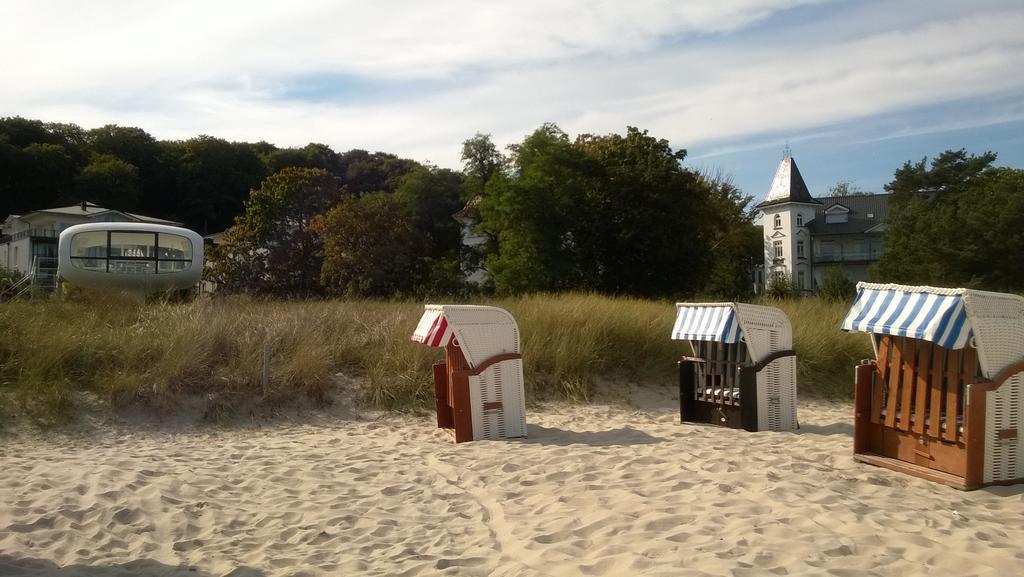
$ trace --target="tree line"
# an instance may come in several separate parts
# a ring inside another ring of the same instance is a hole
[[[73,125],[13,117],[0,120],[0,214],[13,214],[88,200],[110,208],[175,220],[203,234],[224,231],[223,242],[209,249],[207,277],[224,291],[281,296],[345,295],[374,297],[455,294],[481,290],[509,294],[531,291],[577,290],[650,296],[672,296],[703,292],[732,298],[751,292],[750,265],[760,261],[760,236],[749,209],[751,201],[721,175],[707,175],[683,166],[686,152],[633,127],[620,134],[570,136],[548,123],[505,151],[499,151],[487,135],[478,134],[463,143],[463,171],[443,169],[386,153],[357,150],[338,152],[316,142],[300,148],[280,148],[265,142],[232,142],[204,135],[184,140],[158,140],[140,128],[109,125],[89,130]],[[471,248],[462,244],[462,226],[474,227],[487,241]],[[466,274],[485,267],[490,274],[484,286],[467,285]]]
[[[505,294],[567,290],[663,297],[703,292],[731,298],[751,292],[751,265],[760,259],[760,234],[747,207],[751,201],[720,175],[708,175],[683,167],[684,152],[631,126],[624,135],[581,135],[573,139],[553,124],[545,124],[503,154],[486,135],[479,134],[463,142],[461,173],[414,163],[405,173],[374,190],[352,188],[347,177],[322,168],[285,168],[266,179],[249,197],[245,209],[212,252],[209,278],[225,291],[283,295],[408,296],[447,295],[483,291]],[[465,246],[462,226],[471,227],[485,239],[480,246]],[[490,273],[483,287],[466,283],[467,274],[482,267]]]
[[[386,153],[357,150],[338,152],[315,142],[299,148],[280,148],[265,142],[232,142],[207,136],[171,141],[158,140],[139,128],[110,125],[95,129],[17,118],[0,118],[0,215],[89,200],[108,207],[176,220],[201,233],[225,231],[222,243],[209,249],[208,277],[224,291],[290,297],[339,295],[369,297],[456,295],[479,290],[504,294],[570,290],[653,297],[708,296],[743,299],[752,291],[752,266],[762,263],[762,239],[748,197],[721,174],[708,174],[684,166],[687,152],[632,126],[622,134],[570,136],[553,124],[544,124],[503,152],[483,133],[467,139],[462,146],[463,170],[444,169]],[[972,155],[960,150],[901,166],[885,189],[892,194],[883,258],[870,273],[876,280],[1023,291],[1024,170],[994,167],[995,153]],[[465,246],[461,240],[464,224],[486,239],[480,246]],[[483,287],[466,283],[466,275],[482,268],[490,273]]]
[[[356,150],[338,154],[325,145],[312,143],[302,148],[280,148],[268,143],[233,142],[205,135],[183,140],[158,140],[141,128],[110,125],[87,130],[75,124],[51,123],[18,117],[0,118],[0,215],[19,214],[36,209],[67,205],[88,200],[105,207],[178,221],[202,234],[216,233],[232,225],[250,194],[264,179],[286,167],[320,168],[344,177],[350,190],[369,191],[395,186],[395,182],[417,163],[393,155]]]
[[[886,249],[872,274],[885,281],[952,287],[967,287],[999,291],[1024,292],[1024,170],[993,166],[997,156],[993,151],[975,155],[962,150],[946,150],[932,159],[904,163],[895,173],[894,178],[885,188],[890,194],[890,213],[885,232]]]

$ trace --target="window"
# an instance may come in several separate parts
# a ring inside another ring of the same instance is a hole
[[[849,211],[842,208],[826,211],[825,216],[825,222],[829,224],[840,223],[846,223],[849,219]]]
[[[76,234],[71,241],[70,255],[72,263],[76,268],[100,272],[108,272],[127,275],[169,273],[184,271],[192,267],[193,248],[190,240],[179,235],[162,233],[127,231],[89,231]]]
[[[815,259],[819,261],[828,261],[836,259],[838,255],[835,242],[831,241],[822,241],[816,250],[816,254]]]
[[[777,229],[782,227],[782,222],[781,215],[777,214],[775,215],[774,216],[774,227]]]
[[[774,248],[775,258],[779,258],[783,257],[783,241],[774,241],[773,246],[774,244]]]
[[[801,213],[796,214],[796,225],[802,227],[803,225],[803,217]]]
[[[798,271],[797,275],[798,281],[798,288],[802,290],[806,289],[805,276],[805,271]]]
[[[797,258],[805,258],[805,244],[803,240],[798,240],[796,243]]]
[[[844,260],[868,260],[868,248],[866,240],[854,240],[843,244],[841,248]]]

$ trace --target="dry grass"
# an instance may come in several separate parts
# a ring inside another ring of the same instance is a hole
[[[785,312],[792,323],[794,334],[794,348],[798,355],[798,381],[801,393],[824,398],[850,399],[853,395],[854,368],[860,360],[874,357],[869,337],[862,333],[843,333],[839,328],[852,302],[833,302],[816,298],[804,298],[776,301],[767,301],[762,304],[776,306]]]
[[[438,350],[412,344],[408,338],[422,312],[420,302],[326,301],[286,302],[233,298],[202,300],[186,304],[139,304],[114,298],[94,296],[80,300],[0,304],[0,393],[15,400],[14,412],[25,414],[42,424],[58,423],[75,413],[75,395],[87,391],[111,407],[141,404],[172,413],[183,394],[203,397],[210,417],[235,414],[242,410],[277,407],[300,399],[325,402],[333,374],[345,372],[364,377],[363,401],[375,407],[391,410],[426,406],[432,394],[430,365],[442,356]],[[668,339],[674,314],[672,302],[571,294],[539,295],[492,301],[515,315],[522,333],[528,395],[531,399],[558,398],[588,401],[597,377],[673,386],[676,357],[687,350],[685,344]],[[865,335],[841,335],[837,328],[847,305],[807,299],[777,303],[794,321],[802,394],[848,397],[854,361],[871,355]],[[269,356],[269,380],[264,384],[262,374],[264,350]]]

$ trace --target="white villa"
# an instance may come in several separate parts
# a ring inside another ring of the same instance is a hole
[[[58,241],[61,231],[78,224],[111,222],[145,223],[180,226],[180,223],[101,207],[91,202],[83,202],[69,206],[37,210],[21,215],[9,215],[0,225],[0,266],[26,274],[33,272],[45,277],[55,274],[57,265]]]
[[[780,163],[766,197],[757,207],[763,215],[764,266],[755,271],[755,285],[758,289],[770,283],[772,278],[789,278],[793,287],[804,294],[814,293],[822,281],[825,271],[832,266],[839,266],[847,278],[854,282],[868,281],[868,267],[879,259],[884,249],[883,238],[888,210],[889,194],[870,194],[824,197],[812,197],[792,157],[786,154]]]

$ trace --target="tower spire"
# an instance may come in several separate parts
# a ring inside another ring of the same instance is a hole
[[[783,160],[790,158],[791,158],[791,149],[787,140],[785,143],[785,146],[783,152]]]

